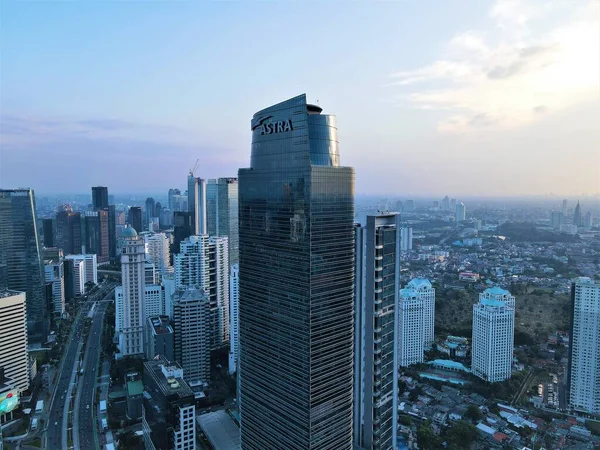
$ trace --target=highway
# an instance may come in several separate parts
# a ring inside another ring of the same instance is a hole
[[[97,422],[95,419],[95,405],[94,405],[98,366],[101,350],[101,337],[103,329],[105,311],[108,305],[108,301],[98,302],[93,318],[89,333],[85,352],[84,363],[84,371],[81,377],[75,404],[73,425],[74,433],[78,433],[78,438],[74,438],[74,442],[75,448],[86,449],[99,449],[97,431]],[[112,298],[113,294],[109,293],[105,299]]]
[[[87,303],[83,305],[73,324],[69,343],[64,352],[62,361],[57,376],[54,381],[54,389],[46,417],[46,433],[43,447],[49,449],[60,449],[67,448],[67,434],[69,403],[71,388],[76,379],[77,366],[81,349],[81,339],[84,329],[85,320],[93,302],[109,293],[112,297],[115,283],[105,283],[100,289],[89,297]],[[106,304],[101,303],[104,309]]]

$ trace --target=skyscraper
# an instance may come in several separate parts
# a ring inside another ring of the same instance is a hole
[[[405,227],[401,228],[401,251],[406,252],[411,251],[413,248],[413,231],[412,227]]]
[[[86,239],[85,241],[86,253],[91,253],[97,255],[98,262],[105,262],[109,260],[110,254],[109,226],[108,209],[105,210],[91,211],[85,212],[85,231]]]
[[[556,230],[560,230],[561,226],[565,224],[564,214],[560,211],[553,211],[551,214],[551,222],[552,228]]]
[[[442,199],[441,206],[443,211],[450,211],[450,198],[447,196],[446,196]]]
[[[119,357],[144,354],[143,343],[144,339],[143,334],[144,322],[146,318],[144,301],[145,293],[145,261],[144,240],[130,227],[124,229],[125,243],[121,257],[122,285],[115,290],[122,289],[122,297],[115,291],[115,330],[118,334],[119,342],[118,346],[120,351],[116,356]],[[120,296],[123,301],[118,301]]]
[[[175,268],[175,285],[177,289],[182,290],[193,288],[203,289],[209,297],[211,332],[211,349],[217,349],[227,344],[229,340],[229,269],[227,243],[227,237],[210,237],[207,235],[191,236],[180,244],[180,252],[174,256]]]
[[[115,205],[109,205],[107,209],[108,213],[108,234],[109,256],[111,259],[116,258],[117,254],[117,247],[116,224],[116,214]]]
[[[81,218],[79,212],[73,212],[69,205],[63,205],[61,210],[56,214],[56,239],[55,246],[62,249],[65,255],[74,254],[80,254],[82,251],[82,239]]]
[[[578,202],[575,208],[573,216],[573,224],[579,227],[581,227],[584,225],[583,218],[579,201]]]
[[[27,328],[30,343],[40,343],[46,339],[48,313],[45,302],[44,271],[42,258],[40,237],[38,233],[35,208],[35,197],[32,189],[1,189],[0,194],[0,287],[26,293],[27,317]]]
[[[148,230],[153,218],[154,216],[155,218],[155,201],[152,197],[148,197],[145,202],[144,219],[144,225]]]
[[[44,218],[42,224],[43,222],[43,247],[54,247],[54,220],[51,218]]]
[[[206,195],[207,185],[206,180],[194,177],[191,173],[188,177],[188,211],[191,216],[193,230],[195,235],[207,234],[206,200]]]
[[[29,387],[30,383],[28,353],[28,343],[26,321],[26,304],[25,293],[0,289],[0,367],[4,369],[4,374],[11,379],[15,387],[22,392],[26,391]]]
[[[210,355],[211,345],[210,305],[208,296],[203,290],[190,287],[184,290],[177,290],[173,298],[173,312],[174,348],[175,360],[184,368],[184,379],[189,383],[208,383],[210,379]]]
[[[399,256],[401,244],[400,216],[394,213],[389,214],[368,215],[366,227],[356,227],[356,296],[355,341],[354,442],[357,447],[366,450],[388,450],[395,447],[397,422],[398,372],[398,329],[396,321],[396,310],[398,303],[400,265]]]
[[[399,366],[404,367],[423,362],[424,356],[424,303],[422,297],[413,288],[407,287],[400,291],[400,296],[398,310],[398,362]]]
[[[230,299],[229,305],[230,315],[230,341],[229,364],[229,373],[230,375],[236,372],[237,370],[239,359],[239,264],[233,264],[230,269],[230,283],[229,287]]]
[[[566,216],[567,212],[568,201],[567,199],[563,199],[562,204],[562,211]]]
[[[591,229],[593,225],[593,216],[591,212],[589,211],[588,211],[585,216],[584,221],[584,227],[588,229]]]
[[[229,258],[230,264],[236,264],[239,258],[238,229],[238,182],[237,178],[220,178],[216,180],[208,180],[206,191],[206,201],[207,233],[211,236],[227,236],[229,239]]]
[[[147,255],[147,261],[151,262],[161,274],[172,271],[170,259],[170,245],[167,236],[163,233],[155,233],[145,232],[141,234],[144,239],[146,253]]]
[[[45,282],[52,284],[52,311],[56,317],[62,317],[65,311],[65,290],[64,267],[63,253],[61,249],[44,249],[44,260]]]
[[[407,284],[406,288],[419,298],[423,306],[423,345],[425,350],[429,350],[432,346],[434,342],[435,307],[435,290],[429,280],[422,278],[414,278]]]
[[[472,359],[472,370],[473,374],[489,382],[496,382],[503,381],[511,377],[511,371],[514,347],[515,297],[510,292],[499,287],[487,288],[480,296],[478,304],[473,305]]]
[[[98,211],[100,209],[104,209],[108,208],[108,188],[105,186],[92,186],[92,206],[94,209],[94,211]]]
[[[142,211],[141,207],[134,206],[129,209],[129,214],[128,223],[137,233],[141,233],[143,231],[142,218]]]
[[[240,229],[240,344],[241,398],[241,437],[243,450],[290,449],[348,450],[352,448],[354,269],[354,173],[352,168],[340,166],[335,116],[322,115],[320,106],[307,104],[304,94],[257,112],[251,120],[252,140],[251,168],[239,170]]]
[[[456,203],[455,214],[455,221],[457,224],[466,220],[466,208],[463,202],[458,202]]]
[[[572,282],[571,295],[571,321],[569,359],[569,367],[567,379],[567,395],[570,408],[591,414],[600,414],[600,283],[592,281],[589,277],[581,277]]]

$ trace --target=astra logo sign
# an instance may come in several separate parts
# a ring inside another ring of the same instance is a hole
[[[291,131],[293,130],[291,119],[280,121],[270,121],[266,124],[267,119],[271,119],[273,116],[267,116],[265,117],[260,117],[253,119],[251,123],[251,127],[252,131],[259,129],[261,135],[265,135],[284,132]]]

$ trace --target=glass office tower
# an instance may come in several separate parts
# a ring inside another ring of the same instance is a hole
[[[307,104],[305,94],[257,112],[252,119],[252,148],[250,168],[239,170],[239,218],[241,433],[243,449],[351,450],[352,444],[354,266],[353,218],[354,214],[354,173],[352,168],[340,167],[335,116],[321,114],[321,107]]]
[[[35,200],[33,189],[5,189],[0,191],[0,288],[5,288],[26,293],[27,327],[30,344],[44,342],[46,338],[48,313],[45,297],[44,268],[41,252],[41,244],[36,223]]]

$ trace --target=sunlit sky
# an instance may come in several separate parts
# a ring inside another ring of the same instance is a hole
[[[250,150],[250,118],[255,111],[302,93],[338,118],[342,164],[356,167],[356,193],[406,196],[531,195],[575,195],[600,193],[600,2],[571,0],[423,1],[234,1],[1,1],[0,6],[0,188],[28,186],[45,193],[89,191],[91,185],[107,185],[112,193],[160,191],[173,187],[184,189],[187,172],[199,157],[198,177],[236,176],[238,168],[248,166]]]

